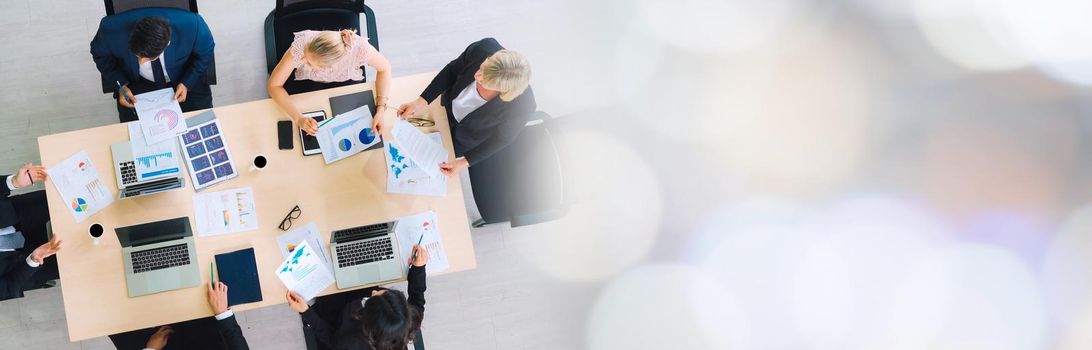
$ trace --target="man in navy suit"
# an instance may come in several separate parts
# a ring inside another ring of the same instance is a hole
[[[178,9],[166,8],[141,8],[105,17],[101,20],[98,32],[90,44],[90,51],[98,69],[110,82],[115,81],[123,87],[116,94],[120,122],[138,120],[132,104],[137,100],[134,95],[165,88],[173,88],[183,111],[198,110],[212,107],[211,90],[203,77],[210,64],[215,44],[211,33],[203,18],[194,13]]]

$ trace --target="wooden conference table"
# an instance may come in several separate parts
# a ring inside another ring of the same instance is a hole
[[[460,181],[449,179],[445,197],[415,196],[387,193],[385,159],[381,150],[368,151],[326,166],[321,155],[303,156],[298,136],[294,136],[295,150],[278,150],[276,121],[288,119],[270,99],[213,108],[222,126],[225,139],[239,176],[203,190],[209,192],[249,186],[254,190],[259,226],[257,230],[218,236],[195,237],[200,276],[207,276],[215,254],[254,247],[262,293],[262,302],[232,306],[236,312],[284,303],[286,289],[273,272],[283,260],[275,239],[283,232],[276,227],[296,204],[302,209],[302,216],[293,222],[294,229],[315,221],[326,243],[332,230],[384,221],[429,210],[436,211],[450,267],[445,273],[473,269],[476,264]],[[75,222],[52,183],[46,186],[53,231],[64,243],[57,257],[70,340],[74,341],[210,316],[206,285],[133,298],[128,298],[120,245],[113,228],[189,215],[193,228],[193,185],[187,173],[186,188],[154,195],[117,201],[80,224]],[[39,137],[42,163],[49,168],[81,150],[86,150],[99,173],[100,179],[116,193],[110,144],[129,139],[126,124],[116,124]],[[373,89],[372,82],[295,95],[291,97],[301,111],[325,110],[330,116],[329,97]],[[394,79],[389,93],[391,105],[415,99],[436,74],[426,73]],[[445,112],[438,102],[431,105],[425,118],[434,120],[436,125],[422,131],[440,131],[450,158],[454,155]],[[106,231],[99,245],[93,245],[87,229],[94,222],[102,223]],[[263,171],[247,171],[255,154],[267,155],[268,165]],[[331,285],[321,295],[339,292],[335,285]]]

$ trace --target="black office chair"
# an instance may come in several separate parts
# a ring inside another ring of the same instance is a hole
[[[536,124],[525,127],[513,143],[490,157],[469,168],[469,172],[474,200],[482,217],[473,223],[474,228],[489,224],[507,222],[514,228],[558,219],[566,215],[570,207],[563,174],[563,158],[551,135],[551,130],[556,130],[560,119],[554,119],[544,112],[537,112],[532,119]]]
[[[358,300],[362,296],[371,294],[375,287],[358,290],[338,293],[318,297],[312,307],[312,311],[318,314],[319,318],[324,318],[328,320],[332,318],[341,319],[342,307],[350,300]],[[303,319],[301,314],[305,344],[307,350],[329,350],[329,348],[318,342],[313,329]],[[414,336],[414,350],[424,350],[424,345],[422,333],[419,329]],[[339,324],[330,324],[329,326],[336,330],[342,325]]]
[[[135,9],[151,7],[156,7],[173,8],[198,13],[198,9],[196,0],[104,0],[104,4],[107,16]],[[210,60],[210,64],[203,77],[205,83],[209,85],[217,85],[215,55],[214,53]],[[114,93],[117,89],[116,83],[107,79],[105,75],[100,75],[103,93]]]
[[[276,7],[270,12],[265,21],[265,44],[267,60],[267,72],[271,73],[290,46],[294,38],[294,33],[304,30],[331,30],[352,29],[361,35],[361,16],[363,14],[367,37],[371,45],[379,51],[379,45],[374,12],[361,0],[277,0]],[[361,83],[365,81],[350,81],[335,83],[322,83],[289,79],[284,86],[289,94],[293,94],[333,87]]]

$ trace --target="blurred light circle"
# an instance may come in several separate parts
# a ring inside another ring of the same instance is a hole
[[[567,179],[566,185],[578,186],[576,202],[565,217],[555,221],[513,229],[513,233],[506,236],[527,259],[538,268],[561,280],[582,281],[600,280],[632,265],[647,256],[657,238],[660,225],[661,207],[660,183],[648,163],[629,146],[612,136],[597,131],[571,130],[554,136],[556,144],[568,150],[562,153],[573,156],[566,159],[566,164],[580,168],[570,173],[579,174],[575,179]]]
[[[993,6],[1001,8],[1004,12],[1009,26],[1023,49],[1024,54],[1046,73],[1059,79],[1077,84],[1092,85],[1092,44],[1092,21],[1089,16],[1092,11],[1092,2],[1085,0],[1005,0],[997,2],[988,2]]]
[[[716,281],[708,278],[708,272],[691,266],[678,264],[641,265],[622,274],[609,282],[599,295],[588,316],[587,333],[587,344],[589,350],[615,350],[665,349],[712,350],[750,349],[748,327],[743,311],[733,294]]]
[[[1010,70],[1025,67],[1028,63],[1020,51],[1019,43],[1008,30],[1004,11],[995,1],[981,0],[914,0],[913,5],[915,17],[919,28],[929,43],[946,58],[966,68],[980,70]]]
[[[999,248],[981,245],[959,244],[938,251],[932,256],[920,259],[900,283],[886,325],[884,348],[903,349],[942,348],[974,350],[1007,350],[1042,349],[1046,344],[1047,323],[1042,291],[1032,271],[1013,254]]]
[[[1075,212],[1065,221],[1049,246],[1044,263],[1044,279],[1046,283],[1051,308],[1058,321],[1061,338],[1067,349],[1083,349],[1092,348],[1092,337],[1089,332],[1092,321],[1092,207],[1087,206]]]
[[[658,39],[683,49],[699,53],[721,53],[748,49],[768,42],[801,17],[802,5],[799,0],[769,0],[761,1],[739,0],[684,0],[674,1],[640,0],[633,4],[638,10],[638,17],[646,23],[649,31]]]
[[[883,133],[887,114],[881,112],[886,92],[881,84],[886,78],[879,66],[883,62],[836,32],[805,33],[775,50],[730,60],[728,64],[714,66],[698,91],[703,94],[702,112],[686,120],[696,140],[716,151],[710,154],[729,173],[738,174],[745,179],[752,191],[807,196],[824,193],[844,183],[870,152],[870,144]]]

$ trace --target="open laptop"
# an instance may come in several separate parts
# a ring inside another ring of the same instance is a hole
[[[359,286],[403,279],[406,275],[407,260],[402,257],[398,245],[398,241],[394,233],[395,221],[374,224],[334,231],[331,235],[331,246],[333,254],[335,277],[338,289],[345,289]]]
[[[185,178],[176,161],[175,166],[149,173],[138,173],[132,150],[130,140],[111,144],[111,148],[114,164],[115,176],[119,190],[117,199],[124,199],[153,194],[184,187]],[[174,154],[177,155],[177,150]]]
[[[196,286],[201,283],[194,245],[194,241],[188,217],[178,218],[117,228],[115,230],[122,247],[122,253],[129,297],[134,297],[172,290]]]

